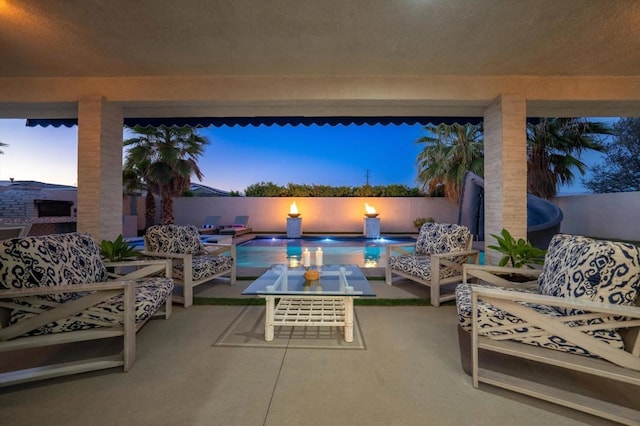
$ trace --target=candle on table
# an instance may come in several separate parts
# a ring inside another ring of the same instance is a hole
[[[319,268],[323,265],[323,253],[320,247],[318,247],[315,253],[316,266]]]
[[[310,267],[311,263],[310,258],[310,253],[308,249],[309,248],[305,248],[303,254],[303,266],[307,268]]]

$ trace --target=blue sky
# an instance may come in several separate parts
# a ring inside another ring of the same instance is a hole
[[[203,184],[225,190],[243,191],[249,185],[263,181],[284,185],[291,183],[339,186],[359,186],[365,183],[368,170],[370,185],[403,184],[413,188],[417,173],[415,161],[421,147],[414,142],[424,134],[420,125],[333,126],[262,126],[211,127],[201,131],[210,141],[199,164],[204,174]],[[10,145],[1,149],[4,153],[0,158],[0,180],[34,180],[57,184],[77,185],[77,128],[26,127],[24,120],[0,120],[0,142]],[[578,180],[572,187],[562,188],[560,193],[573,193],[586,192]],[[598,154],[585,157],[583,161],[593,164],[601,160]]]

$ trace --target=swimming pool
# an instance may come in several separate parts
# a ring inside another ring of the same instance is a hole
[[[274,264],[286,264],[292,267],[300,266],[302,254],[306,247],[312,254],[311,264],[314,264],[313,254],[318,247],[322,247],[323,255],[323,264],[354,264],[364,268],[382,267],[386,265],[386,246],[390,244],[405,243],[415,243],[415,238],[403,237],[368,239],[361,237],[326,237],[307,237],[292,239],[277,237],[257,237],[236,246],[237,267],[268,267]]]

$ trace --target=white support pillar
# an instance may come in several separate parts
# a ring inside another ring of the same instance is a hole
[[[123,115],[121,107],[107,101],[102,96],[80,100],[78,107],[78,216],[77,231],[91,234],[96,241],[104,239],[113,239],[122,232],[123,208],[122,177]]]
[[[486,246],[497,243],[491,234],[499,234],[504,227],[516,238],[526,238],[527,228],[527,176],[526,153],[526,100],[520,96],[503,95],[493,101],[486,109],[484,115],[484,146],[485,238],[485,263],[495,265],[500,258],[500,254],[492,250],[487,250]]]

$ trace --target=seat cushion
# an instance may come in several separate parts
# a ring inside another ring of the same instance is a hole
[[[634,305],[640,293],[640,248],[630,244],[617,242],[596,240],[587,237],[559,234],[553,237],[547,252],[542,272],[538,280],[538,290],[542,294],[560,297],[568,297],[618,305]],[[560,309],[564,314],[576,314],[581,312],[573,309]]]
[[[147,230],[144,237],[145,245],[145,249],[151,252],[166,253],[183,254],[202,255],[206,253],[204,246],[202,243],[198,229],[192,225],[154,225]]]
[[[422,279],[427,281],[431,280],[431,256],[423,255],[401,255],[399,256],[390,256],[388,260],[387,267],[394,271],[399,271]],[[449,267],[440,266],[440,279],[451,277],[460,273]]]
[[[229,256],[201,255],[203,256],[194,256],[192,264],[192,277],[194,281],[229,271],[233,268],[233,259]],[[184,279],[183,263],[179,263],[174,266],[172,275],[175,279],[182,280]]]
[[[552,335],[532,336],[524,336],[524,334],[540,329],[536,327],[528,327],[524,326],[505,330],[494,331],[488,334],[494,336],[513,335],[510,340],[541,347],[588,356],[593,356],[590,352],[583,348],[568,342],[561,337]],[[488,303],[480,300],[478,304],[478,319],[480,328],[493,327],[504,325],[509,326],[524,323],[523,320]],[[471,299],[472,287],[496,288],[495,286],[483,285],[459,284],[456,288],[456,301],[459,323],[464,330],[471,332],[472,328],[472,318]],[[614,330],[591,330],[584,333],[613,346],[618,349],[624,349],[624,343],[619,333]],[[551,306],[527,303],[522,304],[532,309],[539,313],[553,318],[564,317],[563,313]],[[538,294],[538,291],[531,290],[506,288],[502,290]],[[579,320],[566,323],[571,327],[583,325]]]
[[[107,277],[106,268],[101,258],[98,246],[89,235],[78,233],[69,233],[17,238],[0,241],[0,288],[9,289],[16,289],[46,287],[68,284],[90,283],[106,281]],[[77,297],[72,294],[47,295],[48,300],[61,302]]]
[[[467,249],[467,245],[470,237],[470,232],[468,228],[461,225],[441,223],[425,223],[421,228],[416,243],[415,254],[426,255],[437,253],[444,253],[456,251],[463,251]]]
[[[25,335],[39,335],[97,328],[101,326],[93,322],[99,320],[114,325],[118,323],[116,318],[124,309],[124,295],[120,294],[109,299],[68,318],[50,323]],[[140,323],[146,321],[161,307],[172,293],[174,285],[173,280],[161,277],[139,279],[135,281],[136,288],[135,293],[135,322]],[[11,316],[11,323],[13,324],[37,315],[28,311],[37,310],[49,310],[49,303],[43,298],[31,298],[27,299],[13,299],[15,303],[24,306],[24,310],[14,309]]]

